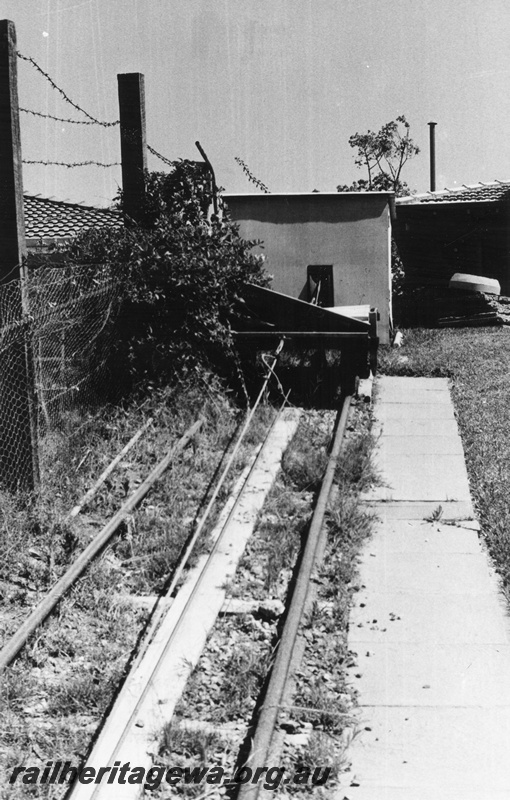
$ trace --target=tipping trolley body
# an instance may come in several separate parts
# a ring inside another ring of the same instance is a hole
[[[379,315],[377,309],[366,306],[328,308],[289,296],[273,290],[250,284],[245,287],[243,295],[244,314],[242,323],[237,325],[236,338],[240,345],[254,350],[274,348],[283,338],[302,350],[315,349],[319,351],[334,350],[340,353],[341,382],[348,386],[356,376],[364,379],[377,369],[378,323]]]

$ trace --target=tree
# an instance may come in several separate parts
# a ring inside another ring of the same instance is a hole
[[[232,372],[235,362],[235,348],[230,324],[238,306],[238,297],[247,281],[266,286],[270,279],[264,271],[261,258],[250,252],[254,243],[243,240],[239,235],[237,225],[225,214],[222,220],[208,215],[211,198],[211,181],[200,165],[189,161],[174,162],[171,173],[146,173],[144,195],[139,214],[139,225],[128,227],[90,230],[76,237],[67,254],[70,262],[90,265],[117,278],[122,296],[122,308],[118,325],[119,361],[135,380],[168,380],[169,376],[202,366],[224,375]],[[121,192],[117,203],[122,210],[123,197]]]
[[[345,192],[394,191],[398,197],[411,194],[408,184],[401,180],[401,173],[407,161],[419,154],[420,150],[410,137],[410,125],[404,115],[400,115],[394,121],[386,123],[377,133],[369,131],[365,134],[354,133],[349,139],[350,146],[359,150],[354,162],[359,168],[367,168],[368,178],[362,178],[349,185],[337,185],[337,192]],[[394,295],[402,295],[405,275],[402,261],[399,255],[395,239],[391,238],[392,289]]]
[[[350,147],[357,148],[357,154],[355,161],[357,168],[366,168],[369,177],[354,182],[351,186],[341,185],[337,187],[337,191],[393,191],[399,196],[411,193],[408,185],[401,180],[401,173],[406,163],[421,152],[410,137],[410,125],[404,115],[400,115],[393,121],[386,123],[378,132],[368,131],[364,134],[356,133],[349,138]]]

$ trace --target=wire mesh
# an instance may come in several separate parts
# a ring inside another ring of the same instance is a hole
[[[112,351],[120,295],[118,283],[105,266],[40,267],[21,280],[13,281],[0,287],[0,483],[11,490],[30,487],[34,482],[34,474],[38,471],[42,483],[46,483],[55,465],[56,455],[72,449],[72,437],[82,422],[82,409],[96,405],[104,398],[109,388],[108,360]]]

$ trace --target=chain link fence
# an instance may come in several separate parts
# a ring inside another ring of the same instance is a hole
[[[73,435],[82,422],[82,410],[98,404],[106,395],[109,388],[108,360],[111,356],[120,301],[119,285],[107,268],[94,265],[35,268],[23,281],[13,281],[0,287],[0,484],[9,489],[28,488],[39,480],[44,485],[55,466],[56,453],[72,447]]]

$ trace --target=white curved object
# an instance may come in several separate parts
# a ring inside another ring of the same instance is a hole
[[[455,273],[450,280],[449,287],[455,289],[459,289],[471,292],[480,292],[497,295],[501,295],[501,289],[499,281],[485,277],[468,274],[459,273]]]

